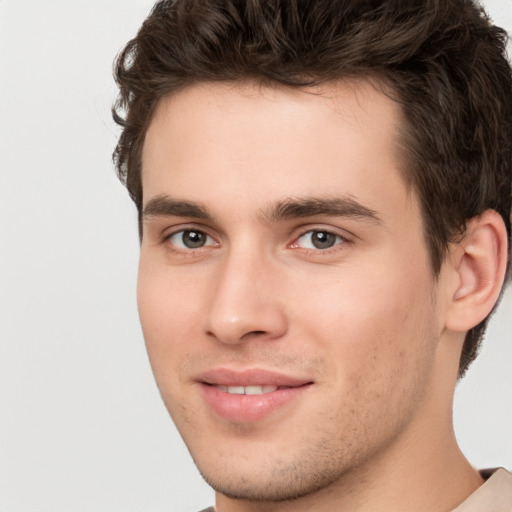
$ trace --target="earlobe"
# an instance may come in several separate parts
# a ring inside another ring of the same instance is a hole
[[[493,210],[487,210],[481,216],[473,218],[467,223],[465,235],[461,241],[456,244],[451,263],[451,271],[456,274],[456,284],[450,293],[451,297],[446,319],[446,328],[460,332],[469,330],[485,319],[492,310],[499,296],[505,278],[508,250],[506,229],[503,220],[499,214]]]

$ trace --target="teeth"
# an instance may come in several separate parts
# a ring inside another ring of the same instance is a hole
[[[214,387],[216,387],[222,391],[227,392],[231,394],[236,394],[240,395],[244,394],[249,395],[256,395],[273,392],[279,388],[276,386],[272,386],[268,385],[262,386],[228,386],[218,385]]]
[[[246,386],[245,389],[245,394],[250,395],[255,395],[272,392],[277,390],[277,386]]]

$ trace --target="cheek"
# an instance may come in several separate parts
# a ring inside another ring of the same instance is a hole
[[[426,352],[432,352],[435,339],[433,326],[435,319],[430,290],[432,285],[428,277],[416,275],[407,280],[397,275],[379,273],[369,268],[364,274],[348,273],[344,277],[324,282],[312,293],[301,295],[307,298],[301,303],[301,313],[306,336],[316,340],[317,344],[324,352],[324,356],[345,386],[351,388],[366,380],[388,386],[403,378],[412,379],[416,367],[423,364],[423,357]]]
[[[137,298],[139,315],[149,360],[151,365],[155,380],[163,400],[171,416],[175,422],[181,418],[182,422],[188,422],[191,415],[190,408],[184,400],[177,398],[184,396],[181,391],[183,384],[181,376],[181,369],[185,361],[189,358],[190,340],[197,338],[194,327],[198,325],[196,310],[197,301],[192,300],[187,287],[183,288],[168,269],[164,267],[158,269],[157,265],[148,265],[141,261],[137,285]]]
[[[422,401],[433,366],[436,346],[433,330],[434,313],[430,303],[422,304],[423,299],[409,295],[397,295],[372,286],[376,293],[365,293],[351,294],[350,298],[338,298],[338,307],[333,307],[329,316],[325,310],[319,311],[310,330],[312,337],[316,325],[324,325],[322,338],[317,340],[328,366],[328,374],[333,377],[332,385],[329,389],[329,403],[339,405],[329,409],[329,416],[326,420],[341,437],[347,435],[335,425],[344,425],[349,431],[353,429],[357,438],[364,438],[369,445],[391,435],[408,421]],[[357,430],[365,425],[364,432]]]
[[[141,258],[137,286],[137,299],[139,315],[150,362],[158,382],[163,373],[172,374],[168,370],[178,364],[180,353],[186,351],[187,343],[182,342],[193,337],[192,331],[198,324],[198,319],[196,314],[197,300],[193,300],[189,289],[177,280],[171,271],[165,268],[158,268],[158,265],[145,263]]]

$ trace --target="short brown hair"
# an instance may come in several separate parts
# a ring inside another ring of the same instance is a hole
[[[252,80],[263,83],[277,83],[292,87],[305,87],[348,78],[378,79],[401,106],[404,118],[401,145],[405,150],[406,179],[420,198],[426,240],[434,275],[438,275],[449,243],[462,234],[467,221],[489,209],[497,211],[505,221],[510,247],[512,178],[512,74],[506,55],[507,33],[492,24],[483,10],[471,0],[164,0],[157,3],[134,39],[129,42],[117,58],[114,78],[121,89],[112,114],[123,130],[113,156],[118,173],[141,214],[142,205],[141,154],[146,131],[156,107],[162,98],[196,82]],[[461,357],[459,375],[463,374],[476,356],[487,319],[468,332]]]

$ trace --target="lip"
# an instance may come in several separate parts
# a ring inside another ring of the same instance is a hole
[[[239,371],[226,368],[219,368],[206,371],[199,375],[196,380],[203,383],[214,385],[219,385],[248,386],[253,385],[260,386],[264,385],[298,387],[310,383],[312,379],[306,379],[287,375],[272,371],[261,369],[247,369]]]
[[[196,380],[201,387],[202,395],[206,403],[215,414],[228,421],[243,423],[254,422],[262,420],[278,410],[290,405],[308,391],[313,383],[311,380],[261,369],[250,369],[239,371],[223,368],[219,368],[206,371],[198,376]],[[274,386],[281,388],[271,392],[255,395],[244,395],[230,394],[214,386],[252,386]]]

